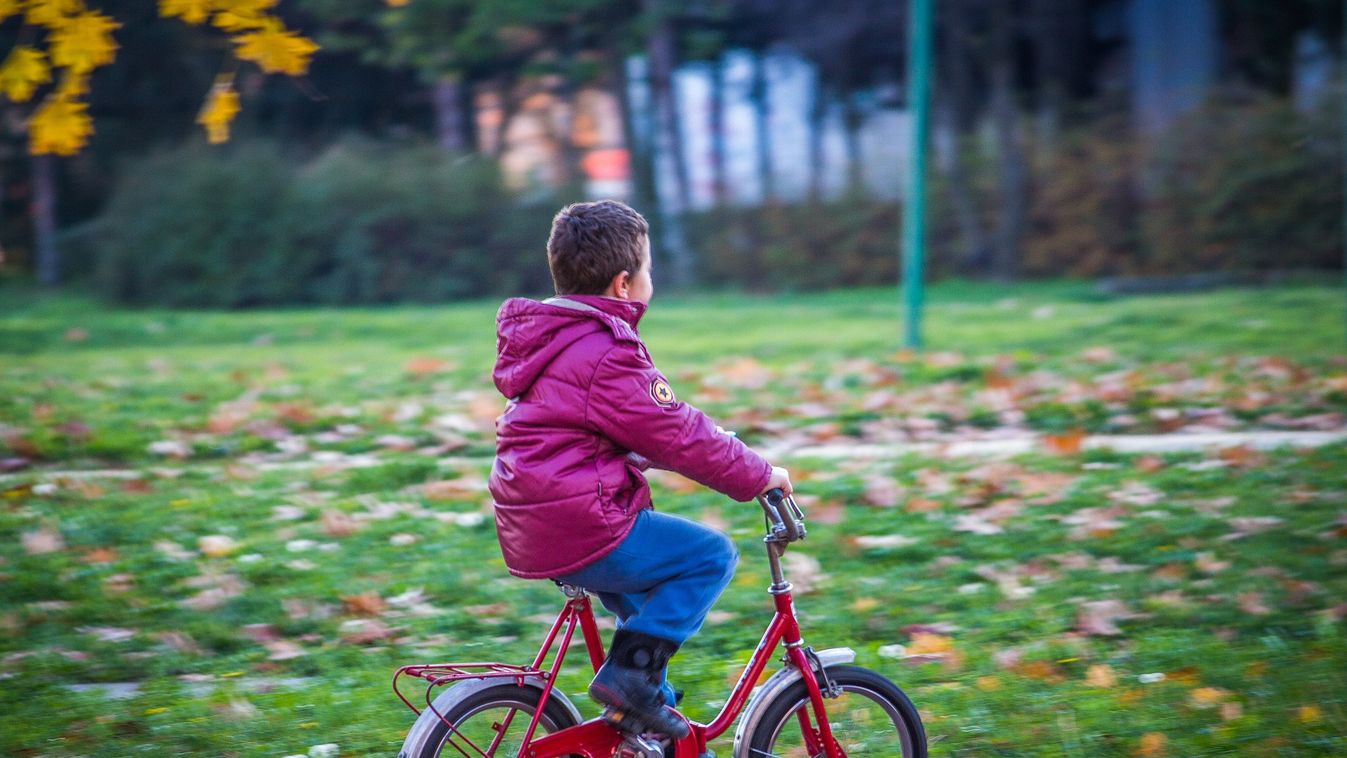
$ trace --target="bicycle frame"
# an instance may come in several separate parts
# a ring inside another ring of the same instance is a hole
[[[431,704],[431,693],[435,686],[471,679],[513,680],[522,687],[530,679],[542,682],[540,697],[517,758],[554,758],[577,755],[589,758],[612,758],[624,740],[624,735],[598,717],[534,740],[534,736],[577,626],[580,630],[595,672],[603,664],[605,653],[588,595],[583,589],[562,586],[569,599],[558,616],[531,665],[523,667],[497,663],[451,663],[404,666],[393,677],[393,690],[415,713],[421,713],[398,691],[397,678],[404,673],[431,681],[426,694],[426,704],[451,730],[456,731]],[[696,758],[707,749],[707,743],[725,733],[742,712],[778,644],[785,644],[786,662],[798,669],[809,693],[810,709],[801,708],[797,715],[809,755],[823,753],[830,758],[845,758],[845,753],[833,738],[824,703],[824,697],[810,659],[812,651],[804,646],[794,607],[791,584],[783,577],[780,560],[786,544],[772,541],[766,542],[773,580],[770,590],[776,611],[747,665],[718,715],[708,725],[690,721],[690,734],[676,743],[674,758]],[[458,734],[472,753],[452,741],[448,743],[464,756],[485,756],[497,747],[516,711],[510,712],[492,742],[485,750]],[[548,669],[542,668],[559,636],[562,642]]]

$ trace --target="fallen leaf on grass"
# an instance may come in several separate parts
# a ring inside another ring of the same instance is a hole
[[[1298,721],[1305,724],[1316,723],[1322,719],[1322,708],[1318,705],[1313,704],[1309,705],[1303,705],[1298,708],[1296,712]]]
[[[1091,686],[1105,689],[1114,687],[1118,683],[1117,675],[1111,667],[1105,664],[1096,664],[1089,667],[1086,672],[1085,681]]]
[[[231,574],[222,575],[203,575],[187,580],[186,584],[193,587],[204,586],[205,588],[196,594],[179,602],[182,606],[195,610],[202,611],[213,610],[221,606],[228,600],[241,595],[245,587],[244,583],[236,576]]]
[[[871,597],[859,597],[849,606],[852,611],[858,613],[868,613],[879,607],[881,603],[878,599]]]
[[[1194,564],[1201,572],[1209,574],[1215,574],[1225,570],[1231,566],[1231,562],[1218,560],[1212,552],[1201,552],[1196,555],[1194,559]]]
[[[863,549],[890,549],[906,547],[918,543],[919,539],[903,535],[892,534],[888,535],[862,535],[852,538],[853,544]]]
[[[428,482],[421,486],[422,495],[429,500],[443,501],[466,500],[474,500],[488,491],[486,479],[476,476],[465,476],[454,479],[442,480]]]
[[[978,514],[961,514],[955,518],[953,527],[955,531],[984,535],[1002,534],[1005,530],[1000,526],[988,521],[982,516]]]
[[[381,598],[377,592],[371,591],[356,595],[342,596],[341,599],[348,612],[355,615],[376,616],[384,613],[387,609],[387,603]]]
[[[1220,537],[1223,541],[1233,541],[1270,530],[1275,526],[1282,523],[1282,519],[1270,516],[1262,516],[1260,517],[1236,517],[1228,520],[1228,524],[1236,530],[1232,533]]]
[[[359,531],[363,526],[346,512],[333,509],[325,509],[321,516],[321,529],[324,534],[335,537],[343,537],[351,535]]]
[[[37,530],[22,532],[21,539],[24,550],[30,555],[38,555],[58,552],[65,549],[65,543],[59,528],[49,524],[45,524]]]
[[[1042,438],[1046,450],[1051,453],[1064,456],[1077,455],[1081,452],[1087,435],[1084,429],[1075,429],[1056,434],[1045,434]]]
[[[239,546],[233,539],[225,535],[208,535],[199,538],[197,545],[202,554],[211,557],[223,557],[235,552]]]
[[[817,590],[829,577],[822,572],[821,564],[816,558],[797,551],[791,551],[784,556],[783,563],[790,582],[797,594],[807,594]]]
[[[1219,459],[1234,467],[1241,468],[1251,468],[1265,465],[1267,461],[1267,456],[1258,450],[1245,445],[1223,448],[1218,453]]]
[[[862,495],[862,501],[866,504],[876,507],[887,508],[895,507],[900,504],[902,496],[902,488],[894,478],[877,474],[873,474],[865,477],[865,485]]]
[[[941,509],[943,504],[940,501],[926,498],[916,497],[908,499],[904,507],[909,513],[921,513],[935,511]]]
[[[1117,621],[1142,618],[1144,614],[1139,614],[1133,611],[1120,600],[1105,600],[1085,602],[1079,608],[1076,628],[1080,631],[1089,634],[1103,636],[1116,636],[1122,634],[1122,630],[1118,627]]]
[[[98,640],[108,642],[126,642],[133,638],[136,634],[135,630],[117,627],[99,626],[81,626],[76,628],[77,631],[92,635]]]
[[[1195,707],[1204,709],[1214,707],[1229,699],[1233,693],[1222,688],[1216,687],[1201,687],[1189,691],[1189,702]]]
[[[1273,611],[1265,605],[1263,601],[1263,593],[1259,592],[1246,592],[1238,595],[1237,598],[1238,605],[1241,610],[1251,615],[1269,615]]]
[[[405,367],[406,373],[417,378],[421,378],[451,369],[451,364],[443,359],[432,357],[417,357],[410,360]]]
[[[161,440],[150,443],[147,449],[150,454],[182,459],[190,457],[192,453],[191,447],[182,441],[176,440]]]
[[[380,620],[371,618],[372,619],[351,619],[342,623],[339,628],[340,641],[350,644],[366,644],[383,640],[393,636],[396,632],[395,628],[390,628]]]
[[[182,632],[170,631],[168,632],[157,632],[152,635],[164,645],[174,651],[199,656],[205,655],[206,651],[199,646],[190,636]]]
[[[1167,739],[1164,734],[1156,732],[1151,732],[1143,735],[1134,754],[1142,758],[1155,758],[1166,754]]]

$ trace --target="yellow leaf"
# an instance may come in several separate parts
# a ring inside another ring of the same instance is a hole
[[[30,123],[30,151],[35,154],[53,153],[66,156],[73,155],[87,143],[88,138],[94,131],[91,118],[87,114],[87,104],[73,99],[54,95],[46,98],[34,114]]]
[[[859,597],[851,605],[852,610],[859,613],[865,613],[873,610],[879,606],[880,602],[878,599],[870,597]]]
[[[1189,696],[1190,702],[1195,706],[1201,708],[1212,707],[1228,699],[1231,694],[1229,691],[1218,687],[1200,687],[1190,691]]]
[[[197,117],[197,122],[206,129],[209,142],[215,145],[229,140],[229,125],[240,110],[239,96],[232,86],[231,78],[219,78],[212,88],[205,105]]]
[[[85,73],[96,67],[113,61],[118,47],[111,33],[122,25],[110,17],[95,11],[89,11],[73,17],[60,27],[54,29],[51,34],[51,56],[54,64],[67,67],[74,73]]]
[[[205,21],[209,15],[212,4],[211,0],[160,0],[159,7],[159,15],[166,18],[177,17],[190,24],[199,24]]]
[[[88,83],[88,73],[77,74],[67,69],[57,87],[56,94],[61,97],[72,98],[87,94],[89,90]]]
[[[993,676],[983,676],[977,678],[974,685],[980,690],[988,692],[1001,689],[1001,681]]]
[[[1089,667],[1085,678],[1086,682],[1092,686],[1100,688],[1113,688],[1117,683],[1117,677],[1115,672],[1110,666],[1103,664],[1097,664]]]
[[[223,11],[231,12],[249,15],[258,15],[275,6],[279,0],[214,0],[213,6]]]
[[[316,43],[282,27],[279,22],[272,21],[257,31],[244,34],[234,40],[239,46],[237,57],[255,62],[267,73],[279,72],[294,75],[302,75],[307,71],[310,57],[319,47]]]
[[[1164,755],[1166,751],[1167,738],[1163,733],[1155,732],[1150,732],[1143,735],[1135,754],[1142,757],[1147,758]]]
[[[907,652],[912,655],[945,653],[953,650],[953,640],[949,637],[933,633],[917,632],[912,635],[912,643],[907,647]]]
[[[1322,709],[1317,705],[1302,705],[1297,710],[1297,718],[1302,723],[1315,723],[1322,719]]]
[[[237,32],[265,27],[270,23],[278,23],[273,19],[266,15],[266,11],[276,4],[276,0],[215,0],[211,5],[219,10],[211,23],[225,31]]]
[[[64,24],[69,17],[83,9],[82,0],[28,0],[25,21],[30,24],[46,26],[53,29]]]
[[[50,68],[46,61],[45,56],[41,51],[29,46],[16,46],[0,67],[0,90],[13,102],[24,102],[30,99],[38,86],[50,80],[51,76]]]

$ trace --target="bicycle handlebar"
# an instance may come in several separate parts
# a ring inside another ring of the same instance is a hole
[[[791,496],[786,494],[779,488],[773,488],[757,498],[767,517],[769,533],[766,539],[771,542],[788,543],[803,539],[807,534],[804,522],[804,513]]]

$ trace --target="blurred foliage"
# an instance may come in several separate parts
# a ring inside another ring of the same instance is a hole
[[[1147,271],[1331,267],[1340,262],[1342,243],[1341,215],[1343,206],[1342,155],[1339,114],[1326,100],[1316,113],[1298,113],[1284,100],[1258,97],[1239,102],[1214,103],[1180,121],[1157,148],[1153,168],[1154,202],[1148,202],[1143,218],[1149,257],[1141,264]]]
[[[546,292],[550,287],[542,249],[551,215],[564,200],[559,192],[516,193],[505,188],[496,162],[485,156],[455,156],[430,146],[407,147],[348,139],[307,160],[267,142],[242,141],[223,153],[193,146],[158,153],[129,166],[101,218],[65,236],[76,258],[97,258],[97,291],[121,301],[237,307],[266,304],[424,302],[473,296]],[[1049,151],[1034,151],[1030,224],[1023,269],[1027,275],[1101,276],[1334,267],[1341,255],[1339,147],[1333,112],[1300,113],[1278,98],[1217,101],[1178,123],[1154,144],[1139,142],[1122,123],[1065,133]],[[718,208],[688,215],[687,230],[700,256],[700,281],[759,290],[803,290],[897,282],[899,204],[857,194],[832,200]],[[930,239],[933,274],[975,273],[986,263],[960,239],[949,189],[938,175],[934,185]],[[981,213],[995,211],[995,163],[975,160],[966,164]]]
[[[758,207],[726,207],[690,216],[688,226],[695,239],[695,247],[702,251],[700,275],[701,281],[727,283],[755,289],[820,289],[832,287],[869,285],[897,280],[898,204],[862,196],[852,196],[832,201],[791,204],[775,203]]]
[[[233,307],[282,303],[369,303],[455,299],[484,292],[541,291],[549,279],[539,248],[558,200],[549,196],[525,200],[506,190],[494,161],[454,156],[429,147],[398,149],[350,140],[336,144],[311,161],[300,161],[267,142],[243,142],[224,152],[188,147],[155,154],[129,168],[113,194],[106,212],[79,235],[98,252],[97,289],[122,301]]]

